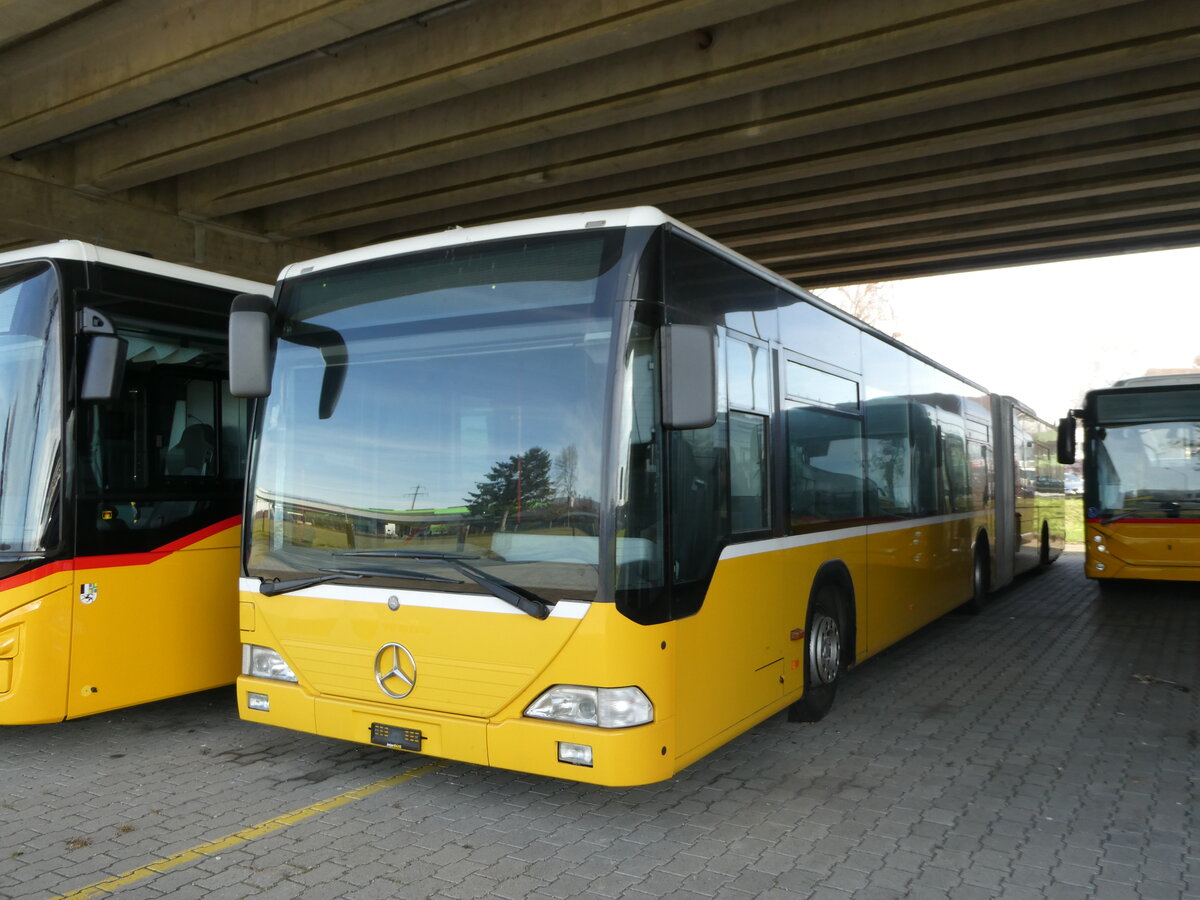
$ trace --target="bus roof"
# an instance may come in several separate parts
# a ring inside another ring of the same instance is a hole
[[[132,253],[108,249],[84,242],[72,240],[63,240],[55,243],[29,247],[0,254],[0,264],[37,259],[61,259],[104,264],[188,282],[244,293],[272,293],[271,285],[216,273],[197,268],[162,261]]]
[[[449,246],[517,237],[583,230],[588,228],[654,226],[670,223],[699,236],[696,232],[653,207],[641,206],[632,208],[557,215],[493,224],[451,228],[438,232],[390,241],[290,264],[281,271],[279,280],[381,258]]]
[[[1195,386],[1200,385],[1200,371],[1193,373],[1181,373],[1132,377],[1115,381],[1111,388],[1123,388],[1163,387],[1170,386]]]

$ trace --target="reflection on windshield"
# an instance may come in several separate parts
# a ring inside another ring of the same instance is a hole
[[[364,570],[345,558],[345,551],[402,551],[394,561],[379,553],[367,574],[398,579],[440,576],[428,589],[482,593],[470,578],[446,584],[447,566],[409,552],[474,555],[473,567],[549,599],[594,597],[598,584],[602,433],[612,321],[602,285],[607,269],[597,235],[572,235],[598,245],[555,256],[543,246],[529,256],[524,248],[469,247],[412,262],[417,275],[409,279],[403,258],[388,268],[326,275],[307,293],[302,283],[289,298],[293,311],[278,346],[273,393],[264,406],[256,464],[249,569],[255,575],[283,580],[333,571]],[[328,402],[328,366],[313,327],[336,331],[346,348],[336,403]]]
[[[1098,500],[1102,516],[1128,518],[1200,518],[1200,422],[1169,422],[1106,427],[1097,443],[1096,454]]]
[[[57,280],[49,263],[29,263],[0,268],[0,554],[35,553],[51,548],[58,540],[55,516],[61,476],[60,437],[61,409],[59,315]]]

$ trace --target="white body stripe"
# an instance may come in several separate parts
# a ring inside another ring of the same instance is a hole
[[[442,609],[457,611],[512,615],[527,615],[506,602],[487,594],[472,594],[379,588],[331,583],[291,592],[287,596],[377,604],[386,606],[391,597],[399,598],[401,606]],[[592,604],[582,601],[560,600],[551,609],[549,618],[583,619]],[[255,578],[240,578],[238,587],[242,592],[259,594],[260,581]]]
[[[981,513],[975,512],[965,512],[915,519],[908,519],[891,522],[848,527],[779,538],[773,538],[729,545],[722,551],[720,559],[730,559],[807,546],[812,546],[852,538],[862,538],[874,534],[883,534],[971,519]]]

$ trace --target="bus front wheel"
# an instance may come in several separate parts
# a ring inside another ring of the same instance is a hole
[[[840,596],[836,586],[827,582],[817,590],[810,605],[805,636],[804,661],[804,695],[789,709],[789,720],[796,722],[816,722],[823,718],[832,707],[843,664],[843,641]]]

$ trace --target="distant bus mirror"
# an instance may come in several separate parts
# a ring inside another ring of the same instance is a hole
[[[1058,461],[1063,464],[1073,464],[1076,460],[1076,421],[1072,416],[1060,420],[1058,424],[1057,441],[1057,451]]]
[[[230,391],[236,397],[267,397],[271,388],[272,344],[271,330],[273,306],[270,297],[253,294],[239,294],[232,302],[229,324],[229,341]]]
[[[116,336],[115,329],[111,322],[104,314],[89,308],[84,308],[79,311],[79,333],[90,336],[80,389],[80,400],[104,402],[115,399],[120,391],[126,356],[127,341]]]
[[[717,415],[716,333],[709,327],[693,325],[670,325],[662,327],[662,359],[663,423],[665,427],[676,429],[695,429],[709,427],[715,423]]]

